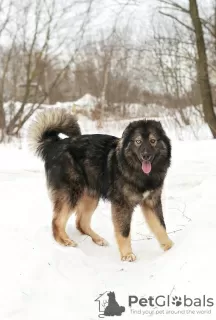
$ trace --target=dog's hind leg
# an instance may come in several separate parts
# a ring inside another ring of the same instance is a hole
[[[131,246],[131,241],[130,228],[133,209],[118,205],[112,203],[112,218],[114,226],[115,234],[122,260],[131,262],[135,260],[136,260],[136,256],[133,254]]]
[[[60,244],[66,246],[70,246],[74,247],[77,245],[74,241],[70,239],[65,230],[67,222],[73,210],[71,207],[69,199],[65,193],[63,192],[53,192],[52,198],[54,206],[54,213],[52,223],[53,235],[56,241]]]
[[[109,243],[103,238],[93,231],[91,227],[91,219],[94,212],[97,207],[99,201],[97,197],[92,197],[86,194],[84,194],[82,198],[79,201],[77,206],[77,210],[76,215],[77,213],[76,221],[76,225],[78,230],[84,234],[89,235],[95,243],[101,246],[105,246]]]
[[[163,215],[161,200],[160,198],[154,198],[154,194],[152,197],[148,198],[141,204],[141,208],[145,217],[147,223],[150,229],[153,233],[160,244],[160,245],[164,251],[166,251],[170,249],[173,245],[173,243],[169,237],[166,231],[166,228],[164,220]]]

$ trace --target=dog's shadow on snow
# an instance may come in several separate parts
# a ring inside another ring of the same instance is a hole
[[[77,248],[65,248],[71,250],[77,250],[75,249],[81,250],[83,254],[89,257],[95,258],[99,258],[102,264],[102,259],[105,263],[105,261],[115,260],[118,264],[120,257],[119,253],[115,239],[114,234],[110,233],[105,239],[109,242],[109,246],[100,246],[94,243],[90,237],[82,234],[77,230],[73,224],[67,226],[67,230],[69,237],[75,241],[78,245]],[[152,238],[141,239],[137,238],[134,231],[134,240],[132,239],[132,244],[133,250],[136,255],[138,260],[151,262],[159,258],[163,253],[162,249],[159,246],[156,239]]]
[[[87,235],[84,235],[77,230],[74,224],[68,224],[67,228],[67,232],[70,238],[76,242],[78,246],[76,247],[79,249],[85,254],[89,256],[97,256],[99,257],[104,256],[108,256],[111,254],[117,254],[117,248],[115,244],[114,234],[107,232],[99,232],[95,227],[95,230],[102,237],[106,239],[109,243],[108,246],[100,246],[94,243],[91,238]]]

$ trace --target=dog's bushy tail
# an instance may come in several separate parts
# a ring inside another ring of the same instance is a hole
[[[35,118],[32,122],[29,128],[28,134],[28,138],[29,148],[37,155],[44,159],[46,156],[46,152],[51,145],[60,139],[58,135],[60,132],[68,136],[77,136],[81,134],[81,131],[76,118],[70,112],[65,109],[61,108],[50,108],[38,113]]]
[[[120,311],[121,313],[125,312],[125,307],[124,306],[120,306]]]

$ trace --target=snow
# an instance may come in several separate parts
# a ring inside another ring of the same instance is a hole
[[[89,94],[85,94],[83,97],[74,102],[76,105],[80,106],[93,108],[94,107],[98,104],[98,99],[95,97]]]
[[[216,226],[215,210],[216,206],[215,186],[216,176],[216,141],[211,140],[179,142],[174,140],[172,166],[167,177],[163,198],[163,203],[168,232],[175,245],[170,251],[164,253],[146,226],[139,209],[135,211],[132,228],[132,244],[134,252],[137,256],[137,261],[133,263],[121,262],[114,237],[109,203],[100,202],[93,218],[93,228],[111,243],[108,247],[98,247],[86,236],[81,234],[76,230],[73,215],[69,222],[68,233],[78,244],[78,248],[63,248],[52,239],[51,228],[52,208],[47,194],[42,162],[29,153],[26,148],[20,150],[10,145],[0,145],[0,184],[1,206],[0,243],[1,250],[0,297],[0,319],[31,320],[63,319],[68,320],[98,320],[98,302],[93,301],[104,291],[115,291],[119,304],[127,308],[120,319],[139,319],[139,314],[132,314],[128,304],[128,295],[143,297],[160,295],[183,296],[197,297],[205,295],[215,299],[215,278],[216,262],[215,258]],[[211,307],[211,315],[189,315],[190,319],[215,319],[215,307]],[[188,315],[166,315],[167,319],[186,319]],[[153,319],[164,319],[165,315],[145,315]],[[97,130],[93,127],[87,127],[82,122],[84,132]],[[171,310],[180,310],[173,306]],[[155,313],[158,309],[151,308]],[[138,305],[135,309],[141,309]],[[107,132],[108,128],[102,131]]]

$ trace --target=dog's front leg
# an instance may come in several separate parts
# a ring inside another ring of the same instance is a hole
[[[153,193],[146,199],[142,202],[141,207],[147,223],[149,227],[157,239],[164,251],[166,251],[170,249],[173,245],[173,241],[169,238],[167,233],[163,215],[162,205],[161,200],[161,195],[156,192],[154,193]]]
[[[132,251],[131,244],[131,236],[130,231],[131,225],[131,221],[133,210],[133,208],[112,203],[112,218],[114,226],[115,234],[119,249],[121,256],[121,260],[126,261],[134,261],[136,258]]]

